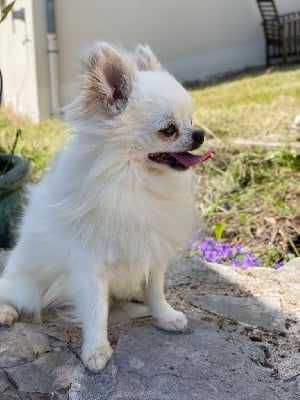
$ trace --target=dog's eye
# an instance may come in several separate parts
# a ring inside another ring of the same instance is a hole
[[[177,129],[175,125],[173,124],[170,125],[166,128],[160,130],[161,133],[167,137],[171,137],[175,135],[177,133]]]

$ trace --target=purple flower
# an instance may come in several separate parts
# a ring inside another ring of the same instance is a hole
[[[274,267],[276,270],[283,266],[284,264],[284,262],[282,261],[276,261],[274,265]]]
[[[244,269],[260,265],[262,264],[262,260],[252,253],[243,251],[243,246],[239,245],[235,246],[231,244],[222,242],[209,237],[207,238],[202,238],[202,234],[199,230],[195,234],[189,244],[185,255],[197,261],[202,259],[209,262],[213,262],[228,265],[232,265]]]

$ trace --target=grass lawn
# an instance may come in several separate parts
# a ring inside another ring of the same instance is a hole
[[[290,127],[296,115],[300,114],[300,65],[276,70],[251,72],[208,84],[204,84],[188,88],[194,100],[194,126],[201,126],[208,131],[204,149],[216,149],[217,155],[213,159],[195,168],[198,181],[195,197],[197,210],[206,224],[203,229],[205,236],[215,236],[235,245],[244,244],[247,250],[259,253],[265,266],[271,266],[280,259],[286,260],[299,252],[300,218],[300,192],[299,188],[300,172],[300,148],[290,142],[300,144],[300,135],[293,137]],[[22,128],[23,138],[19,141],[16,152],[28,158],[32,165],[32,179],[36,181],[41,177],[56,151],[62,146],[64,134],[69,128],[56,120],[48,120],[38,124],[32,124],[29,119],[15,115],[10,109],[1,108],[0,113],[0,149],[9,151],[17,128]],[[283,144],[274,150],[262,146],[238,145],[234,142],[238,139],[260,141],[269,144],[275,140]]]
[[[194,116],[196,120],[200,121],[221,138],[228,140],[233,137],[258,138],[265,134],[274,132],[287,133],[295,115],[300,114],[300,69],[299,65],[269,72],[264,70],[247,73],[218,82],[191,88],[190,92],[193,98],[195,111]]]

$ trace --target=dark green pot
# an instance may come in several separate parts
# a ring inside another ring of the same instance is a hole
[[[14,246],[16,238],[16,228],[21,217],[24,204],[25,204],[24,188],[28,178],[29,172],[29,162],[19,156],[13,156],[12,162],[7,172],[0,176],[0,248],[8,249]],[[0,153],[0,171],[2,171],[7,163],[10,157],[8,154]]]

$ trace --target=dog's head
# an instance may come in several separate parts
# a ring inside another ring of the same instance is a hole
[[[138,46],[134,54],[128,54],[106,43],[97,43],[89,52],[85,63],[84,80],[80,103],[82,112],[88,119],[101,120],[106,132],[110,131],[111,143],[116,136],[120,144],[127,148],[130,160],[151,170],[162,171],[175,170],[182,171],[187,169],[191,166],[203,161],[212,155],[207,153],[202,156],[193,155],[188,152],[198,148],[204,142],[204,135],[202,130],[192,128],[192,103],[191,98],[184,88],[166,71],[162,67],[148,46]]]

